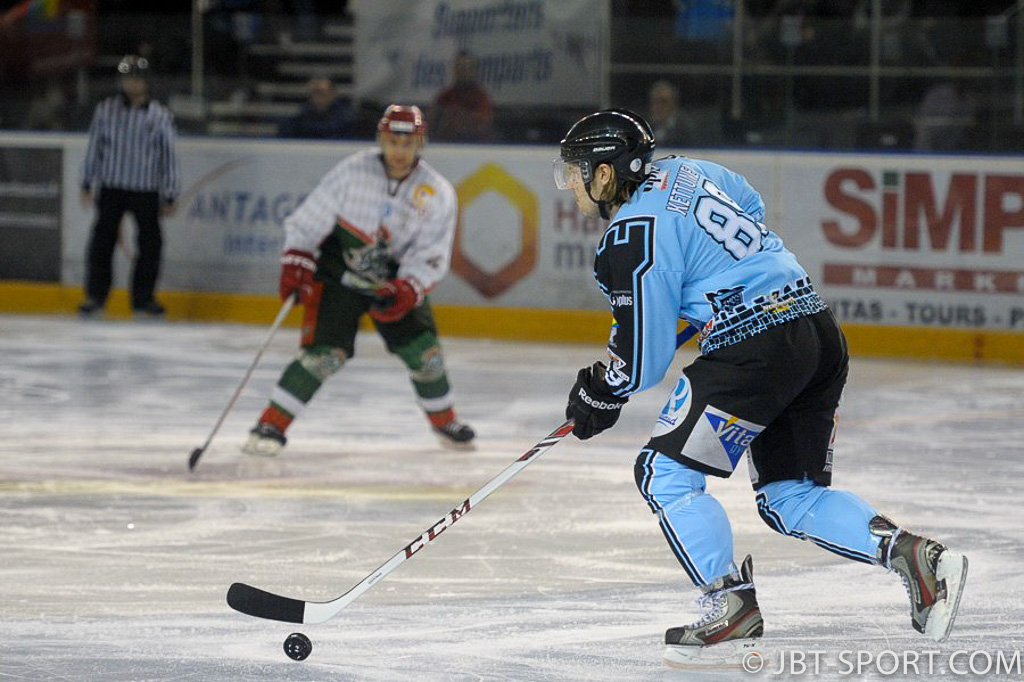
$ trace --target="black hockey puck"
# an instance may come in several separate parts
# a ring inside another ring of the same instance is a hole
[[[289,658],[297,661],[301,661],[307,658],[310,654],[312,650],[312,644],[309,638],[305,635],[301,633],[292,633],[285,639],[283,647],[285,652]]]

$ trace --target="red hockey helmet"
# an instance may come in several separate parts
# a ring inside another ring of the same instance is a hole
[[[388,131],[392,133],[425,135],[427,127],[421,109],[414,105],[403,105],[393,104],[388,106],[378,124],[378,132]]]

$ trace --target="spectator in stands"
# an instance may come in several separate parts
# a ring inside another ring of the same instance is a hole
[[[438,94],[431,110],[429,121],[429,133],[434,140],[445,141],[475,142],[492,140],[496,137],[493,122],[493,105],[489,95],[477,79],[477,59],[468,51],[460,50],[455,57],[453,68],[454,74],[452,84]]]
[[[295,116],[282,122],[278,129],[280,137],[296,138],[334,139],[350,136],[354,116],[350,108],[338,94],[331,80],[325,77],[315,77],[308,82],[309,92],[308,99],[302,110]]]
[[[649,90],[648,113],[648,118],[660,147],[675,147],[688,145],[693,143],[694,134],[686,118],[680,110],[680,94],[678,88],[667,80],[657,80]]]
[[[914,148],[918,150],[951,151],[968,147],[970,134],[976,125],[976,100],[963,78],[954,77],[934,83],[926,92],[916,112],[914,119]],[[961,68],[967,65],[967,59],[962,56],[955,56],[949,65],[954,68]]]

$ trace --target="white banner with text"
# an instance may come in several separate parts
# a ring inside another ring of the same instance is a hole
[[[766,199],[768,226],[780,234],[842,320],[868,325],[1024,331],[1024,163],[1008,157],[953,157],[765,152],[717,152],[700,155],[743,172]],[[600,311],[608,308],[592,281],[593,254],[604,225],[580,216],[571,193],[555,190],[550,175],[557,148],[439,145],[428,145],[424,157],[454,183],[460,198],[460,224],[449,277],[432,294],[436,302],[502,308]],[[276,289],[283,220],[334,163],[365,144],[185,139],[179,143],[184,183],[178,212],[165,221],[165,256],[161,288],[215,292],[272,294]],[[81,135],[30,140],[0,138],[0,146],[51,146],[63,150],[62,283],[80,284],[92,211],[79,203],[76,189],[86,140]],[[133,250],[131,220],[126,221],[116,274],[121,287],[127,281],[128,257]]]
[[[399,4],[357,0],[352,11],[356,19],[355,44],[355,69],[356,97],[367,101],[429,104],[441,90],[453,82],[453,60],[458,50],[467,50],[476,57],[478,79],[495,103],[522,106],[596,106],[600,100],[602,49],[601,22],[606,13],[607,0],[423,0]]]

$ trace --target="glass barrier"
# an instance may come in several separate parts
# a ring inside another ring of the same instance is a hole
[[[601,106],[626,106],[646,114],[656,127],[660,147],[765,147],[805,149],[918,150],[995,152],[1024,151],[1024,69],[1022,0],[985,3],[988,16],[918,16],[918,3],[884,2],[881,17],[870,15],[875,3],[711,2],[722,11],[698,14],[685,9],[702,3],[661,3],[670,9],[659,16],[636,16],[629,3],[613,1],[604,49],[607,54],[605,100],[590,107],[546,107],[503,101],[495,105],[491,140],[510,143],[555,143],[580,114]],[[304,12],[268,13],[248,1],[214,2],[197,25],[189,13],[165,14],[128,13],[96,15],[94,2],[62,0],[59,28],[45,31],[16,5],[0,15],[0,129],[86,131],[96,103],[117,91],[116,66],[123,53],[141,53],[149,59],[152,95],[172,108],[181,134],[254,137],[299,136],[371,138],[384,102],[357,100],[353,48],[358,19],[347,13],[311,14],[322,4],[290,3]]]
[[[661,126],[681,146],[764,146],[801,149],[935,150],[940,151],[1019,151],[1024,149],[1021,38],[1024,22],[1014,13],[989,17],[883,17],[877,28],[867,14],[839,17],[741,16],[741,41],[733,41],[735,16],[711,39],[689,35],[686,28],[644,18],[627,22],[626,37],[613,39],[610,88],[614,102],[646,113],[652,121],[670,121],[676,105],[686,123]]]

